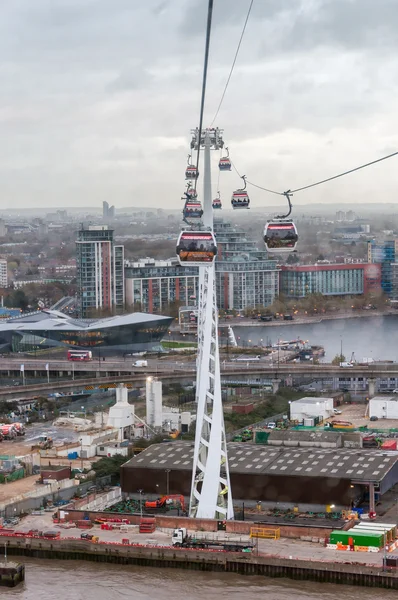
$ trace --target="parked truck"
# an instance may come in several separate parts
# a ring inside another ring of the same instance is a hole
[[[235,552],[251,552],[253,548],[253,543],[249,541],[218,540],[217,539],[197,538],[187,534],[186,528],[180,528],[174,530],[172,537],[172,545],[175,547],[205,549],[214,549]]]

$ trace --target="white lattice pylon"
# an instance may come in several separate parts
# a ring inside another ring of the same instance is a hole
[[[222,402],[218,336],[218,313],[216,299],[215,269],[214,265],[199,267],[198,346],[196,388],[197,413],[195,443],[190,504],[190,516],[198,518],[223,519],[234,519],[233,510]],[[204,225],[212,230],[213,224],[210,166],[210,151],[211,141],[207,131],[204,136]]]

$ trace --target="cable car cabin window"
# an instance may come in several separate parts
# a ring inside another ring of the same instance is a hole
[[[268,223],[265,228],[264,237],[264,241],[267,249],[276,251],[285,249],[294,250],[297,244],[298,238],[296,227],[293,223]]]
[[[214,237],[211,233],[195,232],[183,232],[180,236],[177,247],[177,254],[181,264],[188,263],[212,263],[214,260],[217,252],[217,248]]]

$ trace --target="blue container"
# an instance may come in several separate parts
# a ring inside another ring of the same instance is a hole
[[[74,452],[68,453],[68,459],[70,460],[77,459],[78,457],[78,452],[76,451]]]

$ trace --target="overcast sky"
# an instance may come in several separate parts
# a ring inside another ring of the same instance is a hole
[[[2,208],[20,207],[99,206],[105,199],[119,207],[130,206],[180,207],[190,130],[198,124],[207,4],[206,0],[6,0],[0,1],[0,191]],[[398,0],[255,0],[233,77],[216,124],[222,129],[236,167],[256,183],[281,191],[310,183],[398,149],[397,73],[398,63]],[[205,124],[210,125],[227,78],[250,0],[215,0]],[[295,205],[316,202],[394,202],[398,181],[398,157],[370,169],[293,197]],[[236,173],[221,173],[220,190],[228,206],[232,189],[241,185]],[[275,204],[278,198],[250,188],[253,209]],[[216,193],[218,174],[214,167],[213,184]]]

